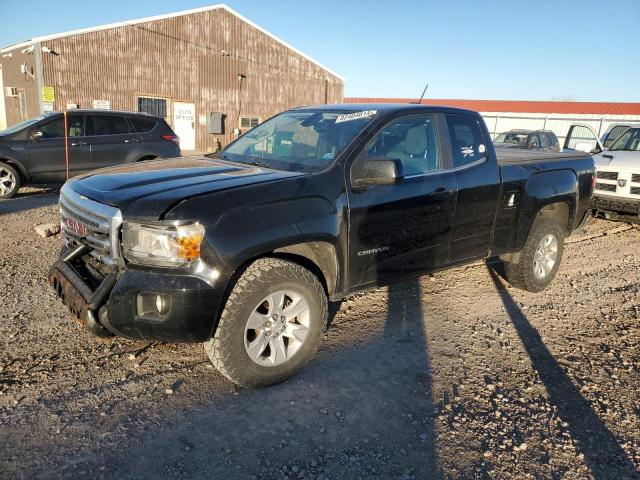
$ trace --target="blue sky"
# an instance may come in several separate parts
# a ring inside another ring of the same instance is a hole
[[[227,0],[229,6],[343,76],[346,96],[399,97],[418,97],[425,83],[430,84],[428,96],[438,98],[609,101],[640,101],[640,65],[636,50],[640,42],[640,0],[539,0],[535,2],[458,0],[382,1]],[[0,0],[0,45],[4,46],[36,36],[209,5],[215,3],[198,0],[110,1],[67,0],[63,2]]]

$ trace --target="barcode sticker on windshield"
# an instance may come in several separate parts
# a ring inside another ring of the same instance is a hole
[[[368,110],[364,111],[347,114],[337,116],[335,122],[336,124],[344,122],[373,116],[377,114],[377,110]]]

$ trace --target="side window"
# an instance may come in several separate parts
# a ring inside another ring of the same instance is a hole
[[[471,115],[457,114],[448,114],[446,117],[451,144],[453,157],[453,164],[454,168],[466,165],[482,159],[486,156],[486,147],[479,123],[477,119]]]
[[[113,115],[93,115],[93,135],[108,135],[125,134],[129,133],[129,126],[124,117]]]
[[[152,118],[134,117],[128,117],[136,133],[145,133],[149,132],[154,129],[157,123],[157,120]]]
[[[627,125],[619,125],[612,128],[604,140],[603,145],[605,148],[610,146],[629,126]]]
[[[540,146],[540,140],[538,135],[536,134],[532,134],[530,137],[529,143],[529,147],[532,148],[539,148]]]
[[[60,117],[56,119],[35,128],[43,133],[43,138],[53,139],[54,138],[64,138],[64,117]],[[79,137],[85,135],[84,128],[84,117],[81,115],[69,115],[67,120],[68,132],[68,137]]]
[[[428,173],[442,169],[440,150],[437,140],[437,129],[434,115],[415,115],[394,120],[383,128],[369,143],[366,147],[366,158],[382,157],[399,160],[402,164],[403,170],[403,176],[407,176]]]
[[[548,148],[551,146],[551,142],[548,135],[546,133],[542,133],[540,134],[541,140],[541,144],[543,148]]]

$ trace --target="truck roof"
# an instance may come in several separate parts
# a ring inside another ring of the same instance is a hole
[[[349,103],[347,104],[333,104],[311,105],[298,107],[299,110],[310,109],[352,112],[362,110],[377,110],[382,113],[390,113],[398,111],[416,111],[416,110],[428,112],[470,113],[478,114],[478,112],[471,110],[446,106],[403,103]]]

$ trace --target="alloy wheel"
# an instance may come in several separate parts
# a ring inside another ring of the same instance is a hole
[[[256,363],[263,366],[278,366],[287,361],[297,353],[305,342],[309,330],[310,318],[310,310],[308,301],[299,293],[289,290],[280,290],[266,297],[254,308],[246,323],[244,339],[245,347],[248,356]]]

